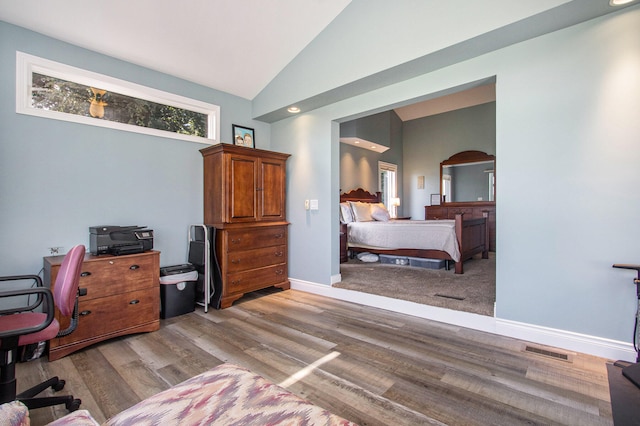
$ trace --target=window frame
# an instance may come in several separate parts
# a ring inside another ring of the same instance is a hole
[[[378,189],[381,193],[382,201],[385,205],[390,213],[391,217],[397,217],[397,213],[398,209],[397,206],[391,205],[391,198],[394,198],[398,196],[398,166],[395,164],[382,161],[378,161]],[[383,191],[382,177],[383,171],[393,173],[393,178],[392,187],[387,189],[389,191]]]
[[[168,138],[207,144],[217,144],[220,140],[220,106],[200,101],[97,73],[16,51],[16,113],[83,124],[120,130]],[[95,87],[112,92],[207,115],[207,138],[134,125],[99,119],[68,113],[41,109],[32,107],[32,76],[34,72],[88,86]]]

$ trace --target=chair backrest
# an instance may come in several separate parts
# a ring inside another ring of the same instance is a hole
[[[54,302],[63,316],[68,317],[72,315],[78,290],[82,263],[86,251],[84,245],[76,245],[65,255],[57,276],[54,289]]]

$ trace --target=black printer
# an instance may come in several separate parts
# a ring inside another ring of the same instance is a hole
[[[90,252],[94,255],[108,254],[115,255],[120,255],[140,253],[153,249],[153,230],[148,229],[144,226],[94,226],[89,228],[90,232]]]

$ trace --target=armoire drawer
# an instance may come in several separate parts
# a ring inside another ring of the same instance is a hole
[[[286,244],[287,240],[287,226],[274,226],[272,227],[263,227],[249,228],[234,230],[229,230],[225,232],[227,252],[239,251]]]
[[[160,304],[158,288],[147,289],[118,294],[100,299],[86,299],[79,297],[79,315],[78,326],[74,332],[67,336],[52,340],[52,346],[58,346],[93,338],[97,336],[104,335],[128,328],[151,322],[159,318],[159,308]],[[69,323],[68,318],[61,318],[61,329],[67,327]]]
[[[276,265],[227,275],[227,281],[226,294],[241,293],[263,288],[288,280],[288,274],[287,263]]]
[[[235,251],[228,254],[227,261],[227,272],[232,273],[254,269],[286,262],[287,258],[287,245],[280,245],[278,246],[268,247],[243,251]]]

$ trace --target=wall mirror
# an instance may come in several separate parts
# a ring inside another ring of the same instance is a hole
[[[456,202],[495,202],[495,156],[481,151],[463,151],[452,156],[441,163],[440,172],[440,192],[443,203]]]

